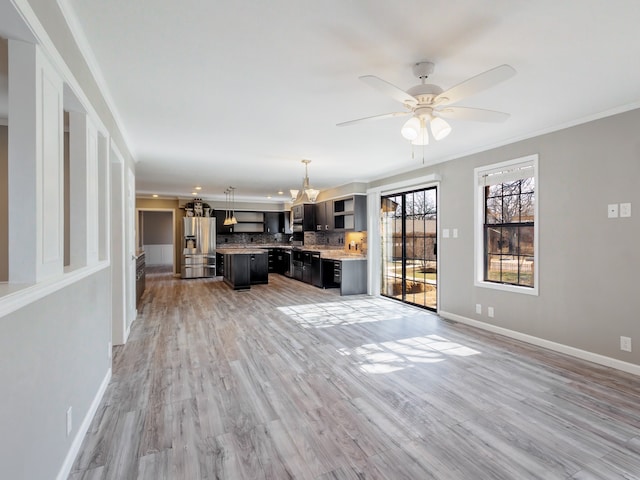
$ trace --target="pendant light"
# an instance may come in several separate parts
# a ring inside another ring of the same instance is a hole
[[[236,218],[235,215],[235,187],[229,187],[229,188],[231,192],[231,205],[232,209],[231,210],[230,225],[234,225],[238,223]]]
[[[231,224],[230,221],[229,200],[229,190],[227,189],[224,191],[225,195],[225,219],[223,223],[224,226],[228,226]]]

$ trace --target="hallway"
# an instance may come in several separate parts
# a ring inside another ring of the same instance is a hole
[[[595,479],[638,478],[640,465],[640,385],[637,377],[443,320],[429,312],[383,298],[339,296],[336,290],[323,290],[273,274],[268,285],[253,286],[250,291],[234,292],[221,281],[202,279],[183,281],[161,272],[148,274],[141,314],[135,322],[127,345],[115,350],[112,380],[76,460],[69,479],[347,479]]]

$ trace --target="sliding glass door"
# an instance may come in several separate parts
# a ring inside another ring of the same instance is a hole
[[[383,196],[381,200],[381,230],[382,264],[381,294],[386,296],[433,310],[437,310],[437,193],[436,186],[424,189]]]

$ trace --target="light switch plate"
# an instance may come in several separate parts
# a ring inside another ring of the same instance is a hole
[[[607,208],[608,216],[608,218],[617,218],[618,216],[618,204],[609,204]]]
[[[620,217],[631,217],[631,203],[620,203],[619,208],[619,213]]]
[[[458,238],[458,230],[459,229],[455,228],[453,230],[453,238]]]
[[[446,229],[446,228],[442,230],[442,234],[443,238],[449,238],[449,229]]]

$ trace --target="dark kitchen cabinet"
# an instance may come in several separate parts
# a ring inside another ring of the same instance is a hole
[[[250,269],[250,255],[246,254],[224,254],[224,281],[236,290],[249,289],[251,284]]]
[[[218,276],[224,276],[224,255],[220,253],[216,253],[216,272]]]
[[[311,282],[313,286],[319,287],[323,287],[322,280],[322,262],[320,257],[320,253],[312,253],[311,256]]]
[[[333,230],[334,219],[333,216],[333,201],[324,201],[326,202],[321,202],[315,205],[315,231],[326,231]]]
[[[341,261],[334,260],[328,259],[321,259],[321,270],[322,288],[340,288],[340,283]],[[335,274],[337,270],[338,274],[337,279]]]
[[[312,281],[312,267],[311,262],[312,256],[311,252],[303,251],[302,254],[303,262],[302,277],[302,281],[311,285]]]
[[[225,219],[228,215],[226,211],[222,210],[216,210],[214,213],[216,220],[216,234],[228,234],[233,232],[231,226],[225,226],[224,223]]]
[[[315,204],[299,204],[292,206],[292,208],[294,223],[303,225],[303,231],[315,231]]]
[[[267,233],[285,233],[285,212],[265,212],[265,227],[264,231]]]
[[[140,305],[142,296],[146,287],[146,272],[145,253],[143,252],[136,257],[136,306],[139,307]]]
[[[268,251],[268,272],[273,273],[284,274],[286,270],[285,267],[285,259],[284,250],[279,248],[270,248]]]
[[[252,284],[264,284],[268,283],[268,255],[266,251],[263,253],[237,253],[224,255],[224,280],[236,290],[249,289]]]
[[[268,254],[266,251],[263,253],[259,253],[249,254],[250,284],[268,284]]]

